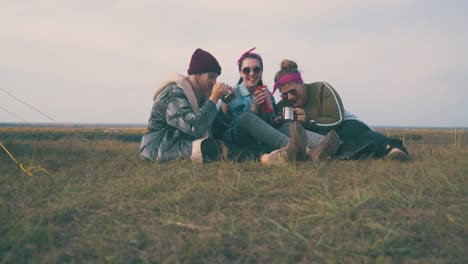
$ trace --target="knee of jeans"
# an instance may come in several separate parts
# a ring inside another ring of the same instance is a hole
[[[239,116],[237,123],[237,125],[244,128],[245,127],[251,126],[252,122],[258,122],[254,120],[260,119],[258,116],[250,112],[245,112]]]
[[[286,122],[288,123],[284,123],[280,125],[277,129],[284,134],[288,136],[290,136],[290,128],[292,124],[292,122]]]

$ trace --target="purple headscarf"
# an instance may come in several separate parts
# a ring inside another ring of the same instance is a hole
[[[257,59],[258,59],[262,68],[263,68],[263,63],[262,58],[259,54],[250,52],[256,49],[255,48],[255,47],[243,53],[239,59],[238,59],[237,63],[239,66],[239,68],[241,63],[246,57],[246,56],[250,54],[251,55]]]
[[[303,83],[303,81],[300,73],[298,72],[294,73],[289,73],[285,75],[277,81],[274,85],[272,94],[273,95],[280,85],[290,82]]]

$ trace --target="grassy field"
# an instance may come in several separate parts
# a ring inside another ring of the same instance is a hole
[[[384,160],[308,162],[281,168],[263,167],[257,162],[236,163],[224,162],[202,165],[196,165],[183,161],[160,164],[142,162],[137,155],[142,130],[116,130],[16,129],[1,128],[0,140],[27,169],[36,164],[44,167],[48,172],[36,171],[35,176],[27,176],[0,148],[0,263],[267,263],[468,263],[468,202],[467,198],[468,154],[468,136],[466,131],[397,130],[380,132],[399,138],[405,135],[407,146],[414,159],[408,164]]]

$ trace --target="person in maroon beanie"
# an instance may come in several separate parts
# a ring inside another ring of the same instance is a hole
[[[191,58],[187,72],[188,76],[178,74],[156,88],[152,110],[150,115],[147,133],[143,135],[140,147],[140,157],[145,160],[167,161],[177,159],[185,159],[190,158],[197,162],[202,162],[205,158],[202,152],[203,142],[212,137],[211,128],[217,116],[216,104],[227,92],[230,88],[227,84],[217,82],[217,78],[221,73],[221,66],[213,55],[201,49],[196,49]]]

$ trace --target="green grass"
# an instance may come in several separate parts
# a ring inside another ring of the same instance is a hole
[[[81,137],[65,137],[54,139],[38,138],[32,129],[28,135],[15,138],[10,131],[0,131],[0,139],[18,160],[27,166],[42,165],[49,173],[37,172],[32,178],[22,172],[0,148],[0,263],[218,263],[230,262],[281,263],[467,263],[468,213],[467,189],[468,159],[467,135],[462,132],[426,131],[408,131],[406,144],[414,159],[407,164],[383,160],[310,162],[282,168],[263,167],[257,162],[235,163],[223,162],[197,166],[186,161],[171,162],[162,164],[142,162],[138,157],[138,143],[112,139],[93,140]],[[395,137],[401,137],[405,131],[381,131]]]

